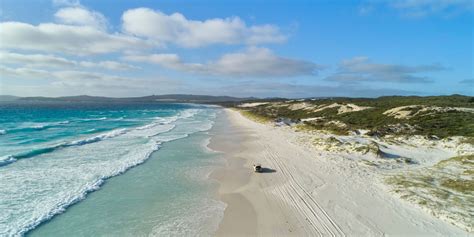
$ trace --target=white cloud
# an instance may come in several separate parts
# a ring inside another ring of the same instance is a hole
[[[50,84],[45,84],[44,88],[45,91],[49,90],[48,86],[59,86],[76,88],[76,90],[81,90],[85,87],[91,88],[94,87],[97,91],[108,92],[117,88],[121,88],[125,89],[128,88],[132,89],[137,87],[146,88],[158,81],[165,81],[161,78],[154,78],[154,80],[147,80],[136,78],[132,78],[93,72],[68,70],[51,71],[27,68],[11,68],[0,65],[0,74],[5,82],[12,79],[19,79],[24,81],[33,80],[47,80],[51,81]],[[72,91],[72,93],[77,93],[77,91]]]
[[[151,45],[137,38],[120,34],[109,34],[89,26],[77,26],[48,23],[40,24],[36,26],[30,24],[18,22],[2,22],[0,25],[0,33],[1,37],[0,44],[0,49],[12,49],[31,50],[51,52],[56,52],[69,54],[80,55],[98,54],[115,52],[124,50],[143,49],[151,47]]]
[[[264,43],[274,43],[286,41],[286,36],[282,35],[277,26],[269,25],[248,26],[238,17],[209,19],[202,21],[186,19],[181,13],[174,13],[169,15],[147,8],[138,8],[125,11],[122,17],[123,25],[123,31],[130,34],[141,37],[145,37],[163,45],[171,43],[186,47],[197,47],[215,44],[248,44],[252,45]]]
[[[61,81],[82,81],[80,82],[87,81],[91,81],[95,82],[102,81],[107,81],[116,83],[123,82],[129,82],[130,80],[129,78],[112,75],[91,72],[81,71],[53,71],[55,72],[51,72],[52,77]]]
[[[268,49],[262,48],[251,48],[243,52],[227,54],[222,57],[217,61],[208,65],[210,71],[219,74],[238,76],[243,76],[282,77],[291,76],[310,75],[314,74],[316,70],[321,69],[321,66],[311,62],[300,60],[281,57],[276,55]]]
[[[68,67],[75,66],[75,62],[73,62],[67,59],[51,55],[35,54],[28,54],[28,55],[16,53],[0,51],[0,63],[5,64],[18,64],[25,65],[31,67],[31,66],[40,67]]]
[[[99,61],[95,62],[89,61],[80,61],[70,60],[65,58],[52,55],[36,54],[23,54],[8,52],[0,51],[0,63],[5,64],[10,64],[36,68],[35,67],[61,68],[76,67],[97,68],[113,70],[123,70],[138,69],[135,66],[124,63],[113,61]]]
[[[2,77],[2,79],[11,78],[24,78],[41,79],[45,79],[50,78],[51,75],[49,71],[36,69],[26,68],[11,68],[0,65],[0,74]]]
[[[91,95],[125,96],[151,94],[164,90],[170,90],[180,85],[179,80],[172,80],[158,76],[149,79],[145,78],[136,78],[84,71],[67,70],[51,71],[21,67],[19,68],[11,68],[0,65],[0,83],[4,83],[0,89],[0,94],[33,95],[57,96],[86,94]],[[18,83],[6,83],[14,81]]]
[[[127,78],[111,75],[100,73],[81,71],[66,70],[62,71],[51,71],[29,68],[22,67],[18,68],[13,68],[2,66],[0,64],[0,73],[2,77],[9,78],[15,78],[31,80],[44,79],[64,80],[89,81],[112,81],[117,82],[124,81],[128,81]]]
[[[181,71],[219,76],[242,77],[286,77],[308,75],[312,75],[318,70],[322,69],[322,66],[316,64],[311,62],[300,60],[281,57],[276,55],[268,49],[251,47],[244,51],[236,53],[225,54],[216,61],[204,64],[198,63],[185,63],[180,59],[178,55],[172,54],[135,55],[124,56],[124,59],[137,62],[143,62],[159,64],[165,67]]]
[[[158,64],[171,68],[179,68],[184,65],[179,56],[175,54],[152,54],[150,55],[132,55],[124,56],[123,59],[136,62],[143,62],[147,63]]]
[[[115,61],[101,61],[97,62],[87,61],[81,61],[77,64],[83,67],[92,68],[102,68],[112,70],[125,70],[138,69],[140,68],[129,64],[128,64]]]
[[[201,21],[189,20],[179,13],[168,15],[145,8],[132,9],[125,12],[122,17],[123,23],[123,32],[107,32],[107,21],[103,14],[88,9],[78,3],[66,3],[67,7],[59,9],[55,15],[56,23],[42,23],[35,25],[27,23],[11,21],[7,22],[0,22],[0,49],[9,50],[25,50],[78,55],[104,54],[109,53],[131,51],[140,51],[170,44],[187,47],[197,47],[214,44],[240,44],[253,45],[263,43],[281,42],[286,40],[286,36],[282,35],[277,26],[269,25],[259,25],[247,26],[240,18],[236,17],[222,19],[218,18]]]
[[[82,26],[89,26],[101,30],[105,30],[108,24],[106,18],[100,13],[95,11],[91,11],[83,7],[69,7],[60,9],[55,13],[55,17],[58,22],[65,24],[77,25]]]
[[[398,82],[403,83],[421,83],[432,82],[427,76],[419,76],[420,73],[424,73],[443,70],[447,69],[439,64],[412,66],[392,64],[387,64],[373,63],[366,57],[356,57],[348,60],[345,60],[339,65],[338,70],[335,74],[326,78],[328,80],[347,82],[372,81]]]

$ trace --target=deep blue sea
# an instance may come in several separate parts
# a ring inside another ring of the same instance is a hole
[[[24,103],[20,104],[0,104],[0,236],[19,236],[23,235],[42,236],[104,236],[197,235],[209,235],[215,230],[226,206],[213,198],[216,185],[206,178],[212,168],[216,166],[217,158],[212,152],[206,150],[205,142],[210,138],[206,132],[211,128],[219,110],[214,107],[185,104],[95,104],[86,103],[37,104]]]

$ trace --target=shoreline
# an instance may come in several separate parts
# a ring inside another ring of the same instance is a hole
[[[253,172],[252,166],[255,159],[262,155],[255,152],[258,144],[258,139],[252,130],[248,130],[239,125],[233,116],[229,116],[229,110],[225,109],[214,125],[217,132],[211,139],[208,147],[213,150],[221,153],[225,161],[225,165],[215,170],[211,173],[210,178],[216,180],[219,184],[217,195],[220,200],[227,204],[223,218],[215,235],[218,236],[245,236],[268,235],[301,235],[303,232],[298,231],[297,223],[293,223],[294,216],[290,215],[291,210],[267,193],[262,190],[262,182],[268,182],[267,178],[273,179],[273,173],[261,173],[257,174]],[[266,210],[272,210],[270,213]]]
[[[237,133],[238,129],[233,124],[225,113],[227,113],[224,108],[216,119],[212,131],[216,131],[215,135],[211,137],[207,146],[211,150],[220,153],[224,161],[223,166],[217,168],[210,174],[210,178],[217,181],[219,185],[216,195],[217,199],[227,204],[223,218],[216,233],[218,236],[226,234],[235,234],[256,235],[256,225],[251,224],[256,222],[256,215],[254,207],[246,198],[236,191],[250,182],[250,177],[244,168],[246,161],[237,155],[236,144],[240,144],[248,137],[248,133]],[[225,174],[237,174],[237,177],[231,178]],[[239,215],[246,216],[245,221],[238,218]],[[237,219],[237,221],[231,222]]]
[[[285,185],[286,181],[275,174],[279,172],[263,162],[267,157],[265,145],[260,142],[258,134],[253,129],[243,126],[240,113],[227,109],[223,109],[223,113],[215,124],[216,134],[210,138],[209,148],[221,153],[226,163],[224,167],[218,168],[212,172],[210,177],[219,183],[218,196],[220,200],[227,204],[223,217],[215,236],[269,236],[273,235],[288,236],[315,235],[314,230],[306,224],[309,220],[295,212],[289,202],[280,199],[272,193],[271,188],[277,185]],[[268,171],[263,173],[254,173],[252,164],[261,162]]]
[[[315,151],[294,142],[299,135],[295,132],[254,122],[242,116],[239,112],[224,108],[215,124],[216,128],[209,144],[211,149],[221,152],[227,164],[213,171],[210,177],[219,183],[218,197],[228,205],[224,212],[224,216],[215,235],[219,236],[260,235],[323,235],[344,236],[358,235],[369,236],[392,235],[469,236],[469,233],[435,217],[414,206],[391,195],[376,177],[347,159],[336,154]],[[255,161],[272,171],[265,173],[254,173],[251,166]]]

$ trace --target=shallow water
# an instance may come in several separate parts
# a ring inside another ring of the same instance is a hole
[[[215,155],[207,153],[202,146],[202,140],[208,135],[202,134],[196,134],[187,138],[167,143],[144,164],[132,169],[123,175],[108,180],[99,192],[92,193],[83,201],[71,207],[65,213],[58,216],[51,221],[31,232],[30,236],[147,236],[153,235],[194,236],[198,235],[202,236],[209,235],[215,231],[225,208],[224,204],[215,200],[213,196],[217,185],[207,180],[207,175],[216,164]]]

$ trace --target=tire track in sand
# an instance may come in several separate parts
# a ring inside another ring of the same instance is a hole
[[[288,182],[283,185],[277,186],[278,192],[282,194],[282,198],[294,205],[296,211],[302,215],[310,224],[313,229],[310,234],[320,236],[332,236],[336,237],[341,236],[345,236],[345,234],[337,224],[314,198],[300,183],[292,174],[292,171],[289,166],[284,164],[279,157],[280,155],[277,151],[266,144],[260,144],[264,147],[263,151],[263,155],[266,160],[270,161],[273,165]]]

